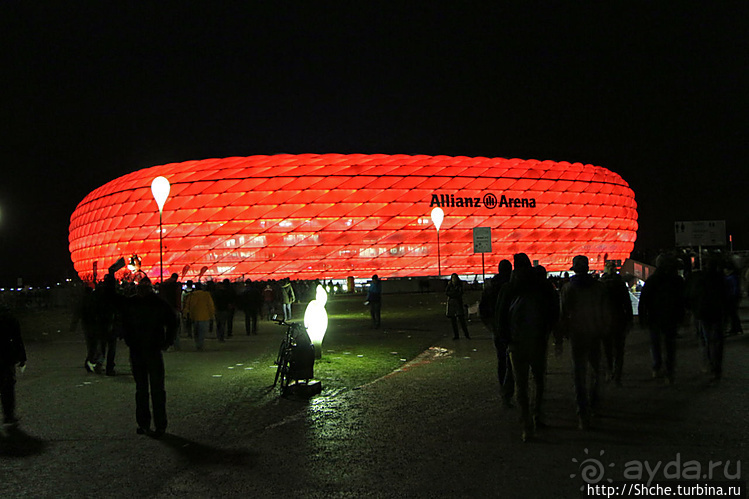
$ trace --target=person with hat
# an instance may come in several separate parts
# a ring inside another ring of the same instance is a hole
[[[608,299],[602,283],[590,276],[588,258],[583,255],[578,255],[573,258],[573,264],[571,270],[575,273],[561,290],[561,302],[560,327],[555,331],[557,352],[561,351],[563,336],[568,337],[570,341],[579,428],[583,430],[589,429],[591,417],[599,402],[599,389],[601,373],[600,360],[602,340],[609,328]],[[590,384],[588,387],[588,366],[590,366]]]
[[[124,304],[124,339],[130,350],[131,369],[136,386],[136,418],[138,434],[148,434],[156,438],[163,436],[167,426],[165,376],[163,353],[173,344],[178,325],[178,319],[171,306],[162,298],[154,293],[150,280],[146,277],[139,282],[136,289],[136,295],[125,299]],[[152,406],[155,430],[150,432],[151,412],[149,406],[149,393]]]

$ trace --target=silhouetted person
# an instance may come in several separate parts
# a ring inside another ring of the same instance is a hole
[[[292,318],[292,306],[296,298],[290,279],[286,278],[283,282],[281,290],[282,304],[284,319],[286,322]]]
[[[99,346],[97,330],[97,311],[94,293],[94,289],[86,285],[78,302],[75,307],[70,327],[70,332],[74,332],[80,322],[83,331],[86,348],[86,357],[84,363],[84,367],[88,373],[94,372],[95,367],[99,357]]]
[[[228,322],[231,316],[231,310],[235,305],[235,297],[229,279],[225,279],[215,287],[211,293],[215,307],[216,335],[219,342],[224,342],[228,334]]]
[[[542,267],[532,268],[530,260],[526,254],[521,253],[514,255],[514,268],[510,281],[503,289],[498,309],[498,332],[508,351],[514,378],[516,399],[521,411],[522,438],[525,442],[530,437],[537,426],[543,426],[542,403],[545,385],[546,361],[548,338],[559,317],[559,303],[556,290],[546,279],[546,271]],[[532,373],[535,384],[535,395],[532,412],[529,397],[529,373]]]
[[[244,284],[244,289],[238,300],[239,305],[244,313],[245,319],[245,329],[246,335],[258,335],[258,317],[261,311],[263,300],[262,296],[258,288],[249,278]]]
[[[610,326],[608,334],[604,336],[604,350],[610,378],[617,386],[621,386],[621,381],[623,369],[624,352],[627,334],[631,328],[633,317],[632,303],[626,283],[617,272],[615,262],[607,262],[601,281],[605,287],[608,296],[611,313],[609,324]]]
[[[373,328],[379,328],[381,323],[381,305],[382,285],[378,275],[376,274],[372,276],[372,280],[368,288],[367,301],[369,303],[371,319]]]
[[[675,258],[665,254],[660,254],[656,261],[656,270],[646,281],[641,292],[639,304],[639,318],[642,326],[647,327],[650,334],[652,362],[652,373],[654,378],[661,376],[664,363],[662,352],[662,342],[665,346],[665,374],[667,383],[673,383],[676,354],[676,340],[678,328],[684,317],[686,301],[684,280],[677,274],[677,266]]]
[[[490,332],[494,333],[496,320],[496,309],[501,288],[505,283],[509,282],[512,269],[512,264],[508,259],[502,259],[498,265],[498,271],[496,275],[486,281],[479,303],[479,316],[482,322]]]
[[[268,282],[262,292],[263,298],[263,302],[265,310],[266,316],[266,320],[270,321],[275,313],[276,294],[273,288]]]
[[[155,429],[152,435],[158,438],[165,432],[167,425],[165,379],[164,365],[162,352],[172,345],[178,325],[178,320],[171,306],[154,293],[149,278],[144,278],[138,283],[136,295],[125,299],[124,304],[124,331],[125,341],[130,349],[130,359],[132,371],[136,386],[136,411],[137,433],[142,434],[150,433],[151,413],[149,406],[149,390],[152,407]]]
[[[107,375],[111,376],[115,375],[115,368],[116,350],[118,338],[118,332],[114,324],[117,319],[116,302],[118,298],[114,275],[110,273],[106,275],[103,281],[99,283],[93,293],[95,302],[97,319],[96,318],[97,360],[93,369],[97,374],[105,370]]]
[[[169,279],[162,282],[159,287],[159,296],[171,306],[177,318],[181,317],[182,301],[182,287],[178,280],[179,276],[175,273],[172,273]],[[175,336],[174,345],[175,349],[180,349],[179,335],[179,323]]]
[[[181,308],[182,314],[182,327],[188,338],[192,338],[194,331],[194,324],[189,314],[188,306],[189,304],[189,298],[194,289],[194,284],[192,280],[187,280],[183,289],[181,297],[182,304]]]
[[[453,273],[446,288],[447,303],[446,316],[450,319],[454,335],[453,339],[457,341],[460,337],[458,329],[458,321],[466,338],[471,339],[467,328],[466,317],[466,313],[463,301],[464,283],[459,277],[457,273]]]
[[[600,359],[603,336],[609,331],[608,319],[609,313],[606,292],[603,284],[589,274],[588,258],[583,255],[578,255],[573,258],[572,269],[575,273],[563,287],[561,293],[561,322],[555,333],[557,352],[561,351],[562,336],[566,334],[570,341],[576,402],[580,429],[587,430],[590,425],[590,419],[599,402],[599,389],[601,373]],[[588,367],[590,367],[590,384],[588,384]]]
[[[724,342],[724,319],[729,308],[729,290],[720,266],[719,257],[712,256],[707,260],[704,270],[694,272],[693,291],[694,295],[690,301],[703,349],[703,360],[711,375],[711,381],[717,381],[721,379]]]
[[[482,322],[491,330],[497,356],[497,375],[500,386],[500,391],[505,406],[511,405],[510,401],[514,393],[514,383],[511,366],[507,352],[507,345],[499,335],[498,326],[498,310],[501,293],[504,286],[510,281],[512,270],[512,263],[506,259],[502,259],[498,265],[498,272],[489,282],[487,287],[484,291],[479,305],[479,311]]]
[[[15,400],[16,366],[24,367],[27,360],[25,348],[21,335],[20,325],[17,319],[7,307],[0,305],[0,399],[2,406],[4,424],[15,425],[18,421],[15,411]]]
[[[740,279],[735,266],[732,262],[728,262],[725,267],[725,278],[728,297],[727,307],[728,308],[726,313],[729,327],[727,334],[732,335],[743,334],[743,330],[738,311],[742,295]]]

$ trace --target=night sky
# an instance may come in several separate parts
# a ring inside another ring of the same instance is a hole
[[[736,249],[749,249],[749,225],[747,155],[749,2],[550,2],[542,3],[485,1],[425,2],[165,2],[111,2],[5,1],[0,3],[2,182],[0,188],[0,285],[57,280],[74,275],[68,247],[69,216],[85,195],[106,182],[135,170],[164,163],[219,157],[283,153],[366,153],[482,156],[580,162],[602,166],[620,174],[635,191],[639,214],[638,253],[674,246],[674,220],[725,220]]]

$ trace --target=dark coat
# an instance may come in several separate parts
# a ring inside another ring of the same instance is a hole
[[[558,335],[565,335],[573,341],[578,338],[584,338],[588,339],[605,336],[609,332],[610,324],[610,307],[606,291],[603,284],[595,279],[588,273],[572,275],[569,282],[564,285],[561,292],[560,326],[558,330]]]
[[[612,331],[629,329],[633,320],[633,314],[632,303],[628,289],[626,284],[619,274],[604,274],[601,278],[601,282],[605,287],[608,297],[610,308],[610,324]]]
[[[124,333],[124,340],[130,349],[139,352],[165,350],[173,344],[178,326],[177,316],[171,306],[159,296],[153,293],[142,296],[138,295],[127,298],[123,301]]]
[[[21,337],[19,321],[6,309],[0,308],[0,367],[9,367],[21,363],[25,363],[27,359],[25,347]]]
[[[540,277],[531,267],[526,268],[517,268],[513,273],[511,280],[502,288],[498,302],[497,315],[497,331],[500,339],[506,344],[527,342],[547,338],[559,319],[559,300],[555,289],[549,281]]]
[[[446,288],[447,301],[446,314],[447,317],[456,317],[465,315],[465,310],[463,302],[463,282],[459,281],[457,285],[450,281]]]
[[[642,325],[663,328],[672,328],[678,326],[684,318],[686,304],[685,281],[674,271],[667,271],[658,269],[647,280],[641,292],[639,304],[639,317]]]

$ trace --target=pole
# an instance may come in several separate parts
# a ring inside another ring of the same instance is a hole
[[[159,213],[159,223],[160,245],[160,283],[163,284],[163,241],[162,218],[162,211],[160,208]]]
[[[441,262],[440,247],[439,234],[439,230],[437,230],[437,240],[438,260],[438,278],[441,278]]]
[[[482,288],[486,289],[485,288],[485,265],[484,254],[483,252],[481,253],[482,259]]]

